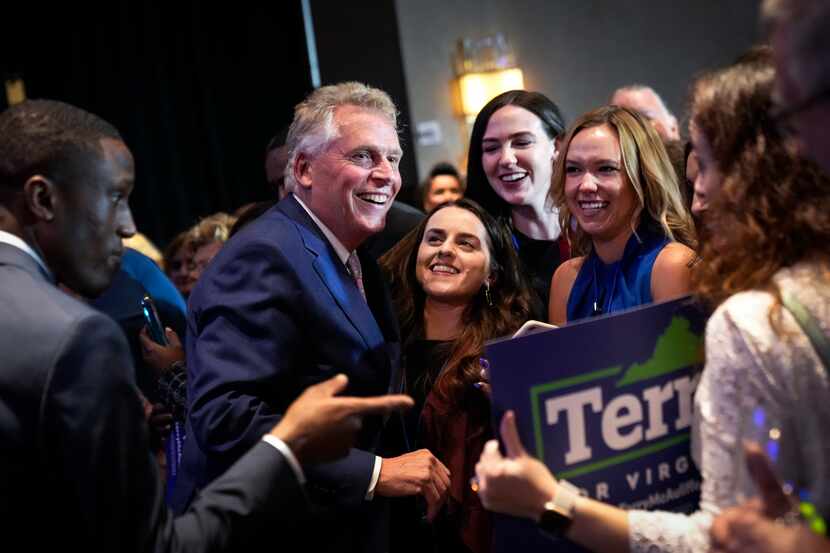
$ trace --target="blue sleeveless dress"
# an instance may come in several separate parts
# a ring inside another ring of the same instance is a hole
[[[659,225],[649,219],[644,219],[629,239],[625,247],[622,258],[616,262],[605,265],[592,249],[583,264],[574,282],[567,304],[567,321],[571,322],[581,319],[616,312],[652,302],[651,287],[651,275],[654,263],[661,250],[670,242]]]

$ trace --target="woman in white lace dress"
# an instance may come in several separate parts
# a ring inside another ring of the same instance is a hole
[[[695,423],[691,448],[703,476],[700,510],[690,516],[664,512],[626,511],[585,498],[575,498],[536,460],[526,455],[518,440],[511,414],[501,423],[508,454],[502,458],[494,441],[486,446],[477,469],[479,492],[487,508],[539,520],[551,499],[565,516],[557,523],[565,537],[595,551],[702,552],[709,550],[709,530],[714,516],[754,490],[740,469],[743,420],[759,406],[784,429],[779,459],[780,476],[808,495],[825,519],[830,513],[830,384],[827,369],[792,314],[781,306],[781,296],[792,296],[807,309],[826,336],[830,334],[830,182],[813,165],[796,157],[781,130],[784,122],[774,116],[771,97],[774,74],[766,49],[753,50],[737,64],[698,79],[694,90],[690,131],[700,163],[699,179],[708,179],[716,184],[707,216],[713,238],[704,244],[695,283],[699,295],[716,308],[706,328],[706,365],[695,399]]]

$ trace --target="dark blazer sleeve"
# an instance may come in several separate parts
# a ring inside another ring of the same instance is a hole
[[[234,246],[231,260],[223,260],[204,276],[191,297],[187,339],[189,418],[192,435],[205,457],[206,482],[220,473],[277,423],[291,402],[308,386],[335,375],[344,368],[321,364],[316,349],[327,337],[313,334],[320,331],[309,312],[321,308],[308,295],[309,282],[302,282],[290,260],[274,244],[254,241]],[[323,490],[333,504],[348,506],[364,502],[376,457],[368,452],[353,448],[346,458],[335,463],[316,466],[308,472],[310,490]]]
[[[175,520],[163,503],[163,491],[156,464],[150,453],[148,431],[132,374],[127,346],[116,325],[103,315],[93,314],[81,319],[64,341],[44,392],[41,408],[42,425],[38,436],[49,472],[45,477],[53,482],[52,489],[60,490],[52,500],[62,502],[81,522],[72,529],[78,535],[66,542],[88,543],[93,551],[217,551],[255,536],[258,526],[288,523],[302,511],[303,493],[291,470],[278,451],[267,444],[258,445],[197,498],[189,511]]]

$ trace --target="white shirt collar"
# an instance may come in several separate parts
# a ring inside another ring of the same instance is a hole
[[[343,264],[346,265],[349,257],[352,254],[347,249],[340,241],[312,211],[308,207],[296,194],[292,194],[302,208],[307,212],[314,222],[320,229],[329,242],[334,248],[338,256]]]
[[[34,259],[47,275],[52,276],[51,272],[41,257],[32,247],[19,237],[8,232],[0,230],[0,243],[4,243],[17,248],[24,252]]]

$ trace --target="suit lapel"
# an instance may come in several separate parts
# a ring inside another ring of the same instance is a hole
[[[367,348],[373,349],[384,343],[384,336],[367,303],[336,253],[317,226],[292,196],[280,203],[280,209],[296,223],[305,248],[313,258],[312,265],[323,283],[332,295],[340,308],[363,339]]]

